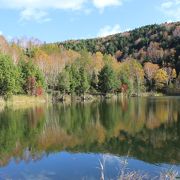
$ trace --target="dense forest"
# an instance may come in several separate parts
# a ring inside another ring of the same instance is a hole
[[[93,39],[68,41],[59,43],[43,43],[36,39],[28,39],[24,38],[11,40],[11,42],[7,42],[3,36],[0,36],[0,95],[7,97],[16,94],[41,95],[45,92],[50,93],[56,91],[62,95],[71,94],[83,95],[87,93],[94,94],[102,94],[123,92],[129,95],[138,95],[142,92],[152,91],[150,92],[158,91],[165,92],[166,89],[179,89],[180,87],[180,22],[174,23],[167,23],[159,25],[156,24],[142,27],[131,31],[113,35],[106,37]]]
[[[95,53],[99,51],[104,54],[110,54],[116,57],[118,61],[122,61],[128,57],[132,57],[139,60],[142,63],[149,61],[156,64],[163,66],[167,65],[169,63],[175,66],[179,65],[180,41],[179,37],[180,35],[180,22],[174,23],[167,23],[159,25],[155,24],[156,25],[150,25],[135,29],[131,31],[113,35],[107,37],[101,38],[84,40],[70,41],[66,41],[62,43],[56,43],[60,46],[77,51],[80,51],[85,48],[88,52]]]

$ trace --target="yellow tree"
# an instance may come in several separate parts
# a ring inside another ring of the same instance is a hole
[[[104,63],[107,64],[111,65],[114,71],[115,70],[117,72],[119,70],[120,66],[121,63],[117,61],[118,60],[114,57],[110,55],[106,55],[106,53],[103,58]]]
[[[10,52],[10,47],[7,41],[4,37],[5,36],[0,35],[0,52],[4,54],[9,54]]]
[[[130,92],[131,93],[139,94],[142,89],[143,89],[144,81],[144,71],[141,64],[135,59],[129,58],[124,61],[126,62],[121,63],[120,68],[119,75],[122,82],[124,84],[128,85],[128,89]]]
[[[177,76],[176,70],[174,68],[172,71],[172,77],[174,80]]]
[[[10,51],[11,49],[10,54],[12,57],[12,59],[15,64],[17,64],[19,60],[23,53],[22,48],[16,44],[14,43],[12,43],[10,47]]]
[[[161,89],[167,85],[168,81],[168,75],[166,71],[162,69],[159,69],[155,75],[154,80],[155,80],[155,84],[157,88],[157,89]]]
[[[67,59],[66,66],[67,64],[71,64],[78,58],[80,58],[80,54],[77,52],[70,49],[68,50],[66,50]]]
[[[144,64],[144,68],[145,76],[149,82],[150,86],[151,89],[153,84],[153,79],[159,68],[160,67],[156,64],[150,63],[152,62],[148,62]]]
[[[176,71],[176,70],[169,66],[169,67],[162,68],[167,72],[168,78],[168,85],[171,85],[173,81],[176,77],[177,76]]]
[[[99,72],[103,67],[104,66],[103,55],[101,52],[95,52],[97,53],[93,54],[92,58],[92,62],[93,68],[96,72]]]
[[[50,60],[48,54],[44,51],[40,49],[37,49],[36,53],[35,51],[35,59],[37,64],[44,74],[48,74],[49,69],[50,70],[49,68],[50,64]]]

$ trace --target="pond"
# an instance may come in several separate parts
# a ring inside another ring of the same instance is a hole
[[[121,175],[137,174],[136,177],[140,176],[144,179],[158,178],[169,171],[180,172],[180,97],[149,97],[147,98],[122,98],[115,100],[110,100],[81,104],[83,103],[66,105],[61,104],[36,106],[28,109],[5,108],[0,111],[0,180],[13,179],[18,179],[27,180],[33,179],[54,180],[93,180],[108,179],[115,180],[121,177]]]

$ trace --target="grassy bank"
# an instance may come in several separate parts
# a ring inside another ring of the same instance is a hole
[[[4,109],[5,103],[4,99],[1,97],[0,98],[0,112]]]
[[[35,96],[18,95],[15,95],[13,96],[7,100],[6,100],[2,97],[0,97],[0,106],[2,109],[6,106],[10,107],[25,108],[30,107],[34,105],[40,104],[44,104],[50,102],[50,97],[47,95],[37,97]]]

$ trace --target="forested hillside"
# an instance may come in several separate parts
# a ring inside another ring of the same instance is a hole
[[[128,57],[132,57],[139,60],[142,63],[148,61],[159,64],[159,65],[166,66],[169,62],[172,66],[176,66],[178,73],[180,70],[180,56],[180,21],[175,23],[167,23],[159,25],[155,24],[156,25],[150,25],[135,29],[131,31],[113,35],[107,37],[101,38],[84,40],[68,41],[61,43],[56,43],[60,46],[77,51],[82,51],[80,50],[85,49],[92,53],[100,52],[104,54],[109,54],[114,55],[120,62]]]
[[[3,36],[0,36],[0,96],[7,96],[17,94],[40,95],[46,92],[51,92],[58,91],[63,97],[65,94],[78,95],[84,95],[85,93],[96,94],[102,94],[123,92],[131,95],[133,94],[138,95],[142,92],[151,91],[159,91],[164,92],[165,89],[180,89],[180,75],[178,75],[180,71],[180,22],[166,24],[159,25],[150,25],[127,32],[114,35],[102,38],[84,40],[68,41],[60,43],[43,43],[36,39],[15,39],[11,42],[7,42]]]

